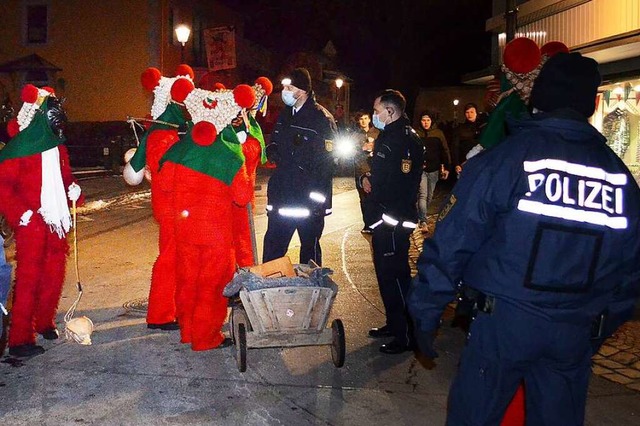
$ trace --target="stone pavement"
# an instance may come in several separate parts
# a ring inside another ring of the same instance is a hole
[[[593,358],[593,373],[615,383],[623,385],[632,390],[640,392],[640,305],[637,305],[634,317],[618,329],[616,333],[607,340]],[[439,184],[436,190],[433,202],[429,208],[428,222],[431,232],[435,227],[438,209],[447,196],[452,186]],[[431,234],[423,234],[417,229],[412,236],[412,245],[410,251],[410,258],[414,274],[416,273],[415,268],[418,257],[421,251],[424,238]],[[452,308],[445,312],[445,318],[452,315]]]

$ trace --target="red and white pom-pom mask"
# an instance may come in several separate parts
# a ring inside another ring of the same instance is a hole
[[[241,108],[235,101],[233,92],[230,90],[222,90],[212,91],[196,88],[186,97],[184,103],[191,117],[194,124],[203,121],[211,122],[215,127],[219,134],[240,112]]]
[[[182,75],[184,76],[170,77],[166,77],[162,76],[158,84],[153,90],[154,98],[151,110],[152,119],[156,119],[163,114],[172,99],[171,94],[171,88],[176,81],[181,78],[185,78],[192,82],[190,75]]]

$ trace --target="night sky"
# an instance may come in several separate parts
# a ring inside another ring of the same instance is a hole
[[[402,90],[409,100],[416,98],[418,87],[460,84],[461,74],[479,70],[490,65],[490,35],[484,31],[485,22],[491,15],[491,0],[394,0],[390,1],[348,0],[222,0],[226,4],[246,15],[245,37],[272,50],[275,61],[283,61],[289,54],[305,50],[320,51],[330,39],[338,50],[338,68],[353,79],[352,98],[355,107],[368,107],[372,97],[378,90],[391,87]]]

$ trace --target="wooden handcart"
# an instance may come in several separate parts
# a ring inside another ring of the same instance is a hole
[[[241,302],[232,307],[230,322],[231,334],[235,344],[237,365],[240,372],[246,371],[247,363],[247,350],[255,348],[330,345],[333,364],[339,368],[344,365],[346,349],[345,344],[345,333],[342,321],[338,319],[333,319],[330,329],[326,327],[330,311],[337,292],[337,286],[328,287],[283,287],[267,288],[247,291],[243,288],[239,293]]]

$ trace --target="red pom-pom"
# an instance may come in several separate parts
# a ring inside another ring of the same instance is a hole
[[[32,84],[28,84],[23,87],[21,94],[21,98],[23,102],[28,103],[35,103],[38,98],[38,88]]]
[[[217,132],[215,126],[211,123],[207,121],[200,121],[193,126],[192,133],[192,138],[194,142],[198,145],[203,146],[208,146],[214,143],[217,136]]]
[[[18,118],[13,118],[7,123],[7,127],[6,130],[9,137],[12,138],[19,133],[19,125],[17,119]]]
[[[186,98],[195,88],[193,83],[189,80],[185,78],[178,78],[173,84],[171,88],[171,96],[174,101],[179,102],[183,102]]]
[[[152,92],[158,84],[162,76],[160,71],[156,68],[150,67],[141,74],[141,83],[145,90]]]
[[[252,107],[256,100],[255,91],[249,85],[243,84],[239,84],[233,91],[235,101],[240,107],[244,108],[248,108]]]
[[[178,76],[185,76],[185,75],[189,76],[192,80],[195,78],[195,74],[191,66],[190,66],[186,64],[182,64],[178,65],[175,71],[175,75]]]
[[[273,85],[271,81],[266,77],[258,77],[260,78],[256,79],[255,83],[260,85],[264,89],[267,96],[271,94],[273,90]]]
[[[213,84],[213,91],[225,90],[226,88],[227,87],[223,84],[219,82],[217,82]]]
[[[50,94],[55,96],[55,91],[52,87],[48,86],[44,86],[43,88],[42,86],[42,89],[50,93]]]
[[[569,49],[564,43],[557,41],[552,41],[543,45],[540,50],[541,51],[541,55],[545,55],[549,57],[552,57],[558,53],[569,53]]]
[[[540,64],[541,58],[540,49],[534,41],[525,37],[521,37],[513,40],[506,45],[504,50],[503,57],[504,63],[507,68],[516,73],[526,73],[532,71]]]

